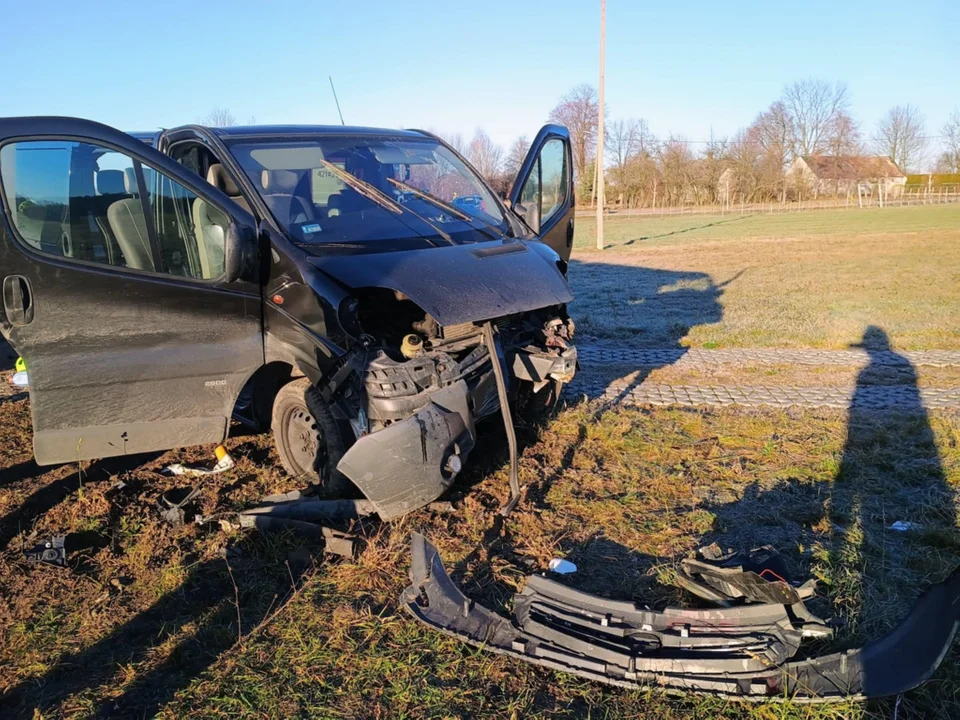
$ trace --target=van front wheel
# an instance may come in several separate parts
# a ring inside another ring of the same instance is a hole
[[[300,378],[283,386],[278,393],[274,403],[272,417],[272,430],[276,447],[283,467],[292,476],[305,479],[312,484],[319,486],[321,494],[327,497],[342,497],[349,492],[352,483],[335,468],[344,452],[342,439],[335,420],[317,390],[307,378]]]

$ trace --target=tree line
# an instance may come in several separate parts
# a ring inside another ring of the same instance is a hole
[[[852,156],[873,154],[890,158],[906,174],[920,170],[931,150],[936,150],[935,169],[937,173],[960,173],[960,110],[954,110],[937,137],[929,137],[925,116],[910,104],[893,106],[867,135],[849,112],[849,93],[845,84],[809,79],[790,83],[770,106],[757,114],[752,123],[731,136],[695,142],[674,134],[658,139],[644,119],[620,118],[609,121],[609,108],[605,108],[606,195],[608,203],[631,207],[711,204],[723,199],[734,202],[761,202],[787,199],[791,190],[787,172],[794,158],[811,155]],[[570,131],[580,204],[588,203],[594,192],[599,106],[596,89],[584,83],[564,94],[548,116],[549,121],[565,125]],[[458,135],[445,137],[501,192],[509,188],[530,145],[526,137],[518,138],[506,154],[480,128],[468,142]]]
[[[658,139],[644,119],[620,118],[609,121],[609,108],[605,108],[605,190],[608,203],[629,207],[646,207],[712,204],[718,202],[762,202],[787,199],[790,192],[787,172],[795,157],[814,155],[847,156],[870,154],[888,157],[906,174],[920,170],[932,149],[936,152],[934,169],[938,173],[960,173],[960,109],[954,110],[936,137],[929,136],[925,116],[911,104],[893,106],[877,123],[868,137],[849,111],[849,93],[845,84],[809,79],[790,83],[770,106],[757,114],[752,123],[731,136],[692,141],[673,133]],[[587,204],[594,195],[599,103],[595,87],[582,83],[562,96],[549,114],[548,121],[566,126],[570,132],[579,203]],[[518,137],[505,152],[481,127],[469,139],[460,134],[436,133],[470,161],[496,191],[506,196],[529,149],[531,141],[525,136]],[[198,122],[216,127],[237,124],[230,110],[217,108]]]

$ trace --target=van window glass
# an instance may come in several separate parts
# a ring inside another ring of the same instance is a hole
[[[536,208],[539,212],[539,204],[541,199],[540,186],[540,158],[537,158],[521,190],[520,197],[520,203],[528,209]]]
[[[559,211],[565,202],[567,194],[567,178],[565,145],[562,140],[554,138],[547,141],[544,145],[540,153],[539,159],[541,170],[542,200],[541,223],[545,222]]]
[[[0,149],[0,173],[11,220],[23,241],[34,250],[50,255],[130,268],[154,270],[153,258],[139,197],[134,161],[126,155],[90,143],[59,141],[28,141],[9,144]]]
[[[150,222],[155,230],[159,252],[162,273],[197,279],[214,279],[223,274],[225,267],[225,241],[229,220],[226,214],[179,183],[157,171],[144,168],[147,189],[147,205],[150,211]]]

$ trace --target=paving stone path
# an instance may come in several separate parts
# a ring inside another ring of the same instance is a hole
[[[568,397],[577,398],[585,395],[589,398],[631,405],[725,406],[730,405],[787,407],[798,406],[847,409],[853,406],[855,395],[856,409],[875,410],[917,410],[939,408],[960,408],[960,388],[918,388],[902,385],[860,387],[856,392],[850,387],[692,386],[643,383],[633,386],[620,380],[609,384],[588,378],[576,379],[568,391]]]
[[[920,388],[910,385],[868,385],[855,390],[853,386],[800,387],[771,385],[757,386],[697,386],[660,384],[647,381],[636,382],[624,377],[632,371],[674,365],[689,367],[699,365],[776,363],[809,366],[845,366],[859,368],[869,363],[892,367],[924,366],[933,367],[960,366],[960,351],[875,352],[871,354],[859,349],[843,350],[742,349],[722,350],[645,349],[625,347],[611,343],[593,343],[578,346],[582,369],[567,391],[568,397],[636,405],[722,406],[729,405],[791,407],[798,406],[849,409],[854,403],[858,409],[907,411],[937,408],[960,408],[960,387]]]
[[[654,349],[632,348],[609,342],[598,342],[578,346],[579,357],[583,365],[606,366],[657,367],[678,364],[744,364],[749,363],[860,367],[870,363],[887,366],[918,366],[941,367],[960,366],[960,351],[942,350],[894,352],[890,351],[877,351],[872,353],[859,349],[837,350],[797,349]]]

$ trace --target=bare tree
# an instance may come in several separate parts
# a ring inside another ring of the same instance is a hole
[[[581,182],[587,182],[587,166],[595,153],[598,133],[598,113],[599,105],[596,90],[587,83],[575,87],[561,98],[559,102],[550,113],[549,120],[567,127],[571,136],[574,169]]]
[[[237,124],[236,118],[229,109],[223,108],[214,108],[203,118],[199,122],[204,125],[211,127],[229,127]]]
[[[466,156],[468,147],[467,143],[464,139],[463,135],[459,133],[447,133],[439,131],[431,130],[431,132],[439,137],[460,154]]]
[[[664,200],[669,204],[678,205],[684,204],[690,199],[695,167],[695,160],[690,150],[688,142],[683,138],[671,137],[659,148],[658,157],[663,188],[662,192]]]
[[[943,139],[943,152],[938,161],[938,169],[950,173],[960,173],[960,110],[954,110],[942,129]]]
[[[621,172],[629,159],[639,150],[640,132],[639,122],[634,119],[619,119],[611,122],[607,145],[611,153],[616,170]]]
[[[782,103],[790,119],[792,134],[792,149],[794,156],[820,154],[824,153],[828,148],[831,128],[837,114],[846,110],[848,104],[847,89],[845,84],[839,82],[834,85],[822,80],[808,79],[795,82],[784,89]]]
[[[503,163],[503,174],[506,180],[511,184],[519,173],[521,166],[529,151],[531,144],[529,140],[524,136],[520,136],[512,145]]]
[[[915,169],[922,160],[926,148],[925,129],[925,119],[916,107],[908,104],[891,108],[879,124],[874,140],[877,151],[887,156],[904,172]]]
[[[481,175],[488,180],[492,181],[498,176],[501,164],[502,154],[502,148],[493,142],[487,134],[481,128],[477,128],[473,138],[467,148],[466,156]]]
[[[776,101],[764,112],[760,113],[748,129],[750,141],[758,147],[761,155],[758,161],[759,185],[769,194],[784,199],[785,185],[784,177],[790,157],[794,133],[792,120],[786,107],[782,101]]]

